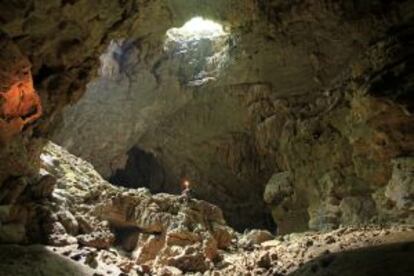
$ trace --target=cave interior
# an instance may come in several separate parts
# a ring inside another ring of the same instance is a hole
[[[92,275],[353,275],[414,275],[414,46],[414,0],[293,0],[0,0],[0,275]]]

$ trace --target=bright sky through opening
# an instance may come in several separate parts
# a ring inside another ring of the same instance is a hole
[[[211,39],[227,34],[224,30],[222,25],[213,21],[204,19],[201,17],[194,17],[183,25],[181,28],[174,28],[168,31],[167,34],[171,39],[186,40],[206,38]]]

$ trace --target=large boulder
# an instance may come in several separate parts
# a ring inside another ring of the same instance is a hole
[[[118,246],[131,253],[133,260],[138,264],[160,266],[168,265],[175,266],[184,271],[204,271],[219,257],[218,249],[227,249],[235,237],[235,233],[225,222],[222,211],[215,205],[194,198],[167,194],[152,194],[146,189],[130,189],[113,186],[104,180],[94,169],[90,164],[70,154],[62,148],[49,142],[41,155],[43,169],[56,178],[56,187],[49,202],[42,204],[42,208],[50,211],[46,221],[39,221],[49,238],[47,242],[52,245],[61,246],[76,243],[82,246],[100,249],[108,249],[114,246]],[[6,208],[3,213],[7,216]]]

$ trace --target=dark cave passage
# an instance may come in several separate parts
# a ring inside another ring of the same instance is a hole
[[[160,193],[179,193],[182,188],[182,180],[188,178],[184,177],[176,179],[169,174],[154,154],[136,147],[134,147],[128,151],[128,158],[124,168],[116,170],[107,180],[115,186],[120,186],[134,189],[144,187],[149,189],[153,194]],[[258,212],[253,218],[247,219],[243,217],[243,211],[237,213],[224,211],[224,215],[228,223],[237,230],[242,232],[249,229],[260,228],[266,229],[274,233],[277,231],[277,226],[271,215],[270,210],[265,209],[261,212]],[[194,198],[205,200],[209,202],[213,202],[222,208],[224,203],[219,201],[215,198],[212,198],[210,194],[206,194],[194,187],[191,194]],[[235,200],[232,204],[237,205],[240,203]],[[248,223],[242,223],[243,221]]]
[[[121,186],[129,188],[134,188],[145,187],[150,189],[152,193],[156,193],[163,192],[163,189],[166,179],[165,171],[153,154],[135,147],[128,151],[128,160],[124,169],[117,170],[112,174],[108,180],[113,184],[117,186]]]

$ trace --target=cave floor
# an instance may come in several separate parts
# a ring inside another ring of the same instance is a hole
[[[220,251],[221,258],[203,272],[184,272],[177,268],[170,266],[153,268],[146,265],[137,265],[123,253],[121,249],[116,247],[102,250],[90,247],[80,247],[76,244],[65,246],[43,246],[37,245],[31,246],[1,245],[0,256],[0,275],[103,275],[278,275],[414,275],[414,228],[406,226],[393,226],[384,228],[376,227],[345,227],[333,231],[321,232],[309,232],[285,235],[255,245],[243,245],[237,242],[227,250]]]
[[[41,174],[55,179],[56,183],[47,200],[28,205],[14,206],[16,213],[26,210],[33,210],[35,218],[42,218],[32,223],[33,229],[26,229],[33,237],[36,233],[36,225],[41,226],[41,244],[26,246],[12,244],[0,246],[0,276],[17,275],[49,276],[62,275],[68,276],[131,275],[285,275],[414,275],[414,225],[395,225],[345,226],[335,230],[320,232],[306,232],[275,236],[268,231],[255,229],[239,233],[227,225],[220,208],[205,201],[182,195],[152,194],[146,188],[132,189],[113,186],[102,178],[90,164],[50,142],[41,155]],[[16,231],[16,225],[10,224],[5,227],[9,232],[0,233],[16,239],[20,237]],[[43,190],[51,184],[50,180],[37,185]]]

